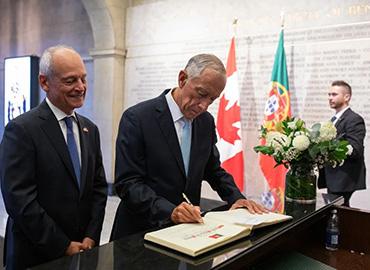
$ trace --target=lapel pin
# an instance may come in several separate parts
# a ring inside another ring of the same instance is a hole
[[[85,126],[82,130],[87,133],[89,132],[87,128]]]

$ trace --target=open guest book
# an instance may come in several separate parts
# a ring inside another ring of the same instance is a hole
[[[151,242],[147,241],[144,242],[144,247],[148,249],[175,259],[185,262],[185,263],[198,266],[207,263],[211,262],[211,264],[215,260],[224,261],[225,257],[230,258],[238,254],[242,251],[247,249],[252,246],[252,242],[247,238],[239,241],[235,241],[229,244],[224,248],[219,248],[205,253],[195,257],[190,256],[186,254],[178,252],[172,249],[167,248]]]
[[[203,218],[204,224],[196,223],[186,223],[176,225],[145,234],[144,239],[194,257],[226,244],[247,236],[251,233],[252,229],[266,226],[282,222],[286,220],[292,219],[292,217],[286,215],[274,213],[256,214],[251,214],[245,209],[236,209],[232,210],[215,212],[208,212]]]

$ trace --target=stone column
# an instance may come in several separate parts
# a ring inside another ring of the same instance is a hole
[[[125,51],[125,39],[124,41],[125,27],[126,9],[130,1],[114,0],[82,0],[90,20],[94,37],[94,47],[90,52],[94,62],[94,72],[93,109],[93,120],[98,126],[100,131],[103,156],[108,183],[113,183],[114,179],[115,144],[119,121],[123,108]]]
[[[93,109],[93,119],[98,126],[100,131],[103,156],[107,179],[108,183],[113,183],[114,177],[115,145],[119,121],[123,110],[124,68],[124,51],[115,49],[105,50],[91,50],[90,53],[94,61],[94,86]]]

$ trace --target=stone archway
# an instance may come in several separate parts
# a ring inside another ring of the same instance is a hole
[[[81,0],[89,17],[91,23],[94,39],[94,47],[90,51],[94,64],[94,78],[93,117],[100,130],[103,156],[107,179],[109,183],[113,183],[114,177],[115,143],[119,122],[123,108],[125,49],[124,32],[125,34],[125,17],[127,5],[127,1],[117,0]]]

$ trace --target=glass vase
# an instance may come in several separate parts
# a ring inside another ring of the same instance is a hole
[[[314,166],[306,167],[295,166],[291,166],[286,175],[285,192],[286,201],[291,202],[303,203],[307,203],[307,204],[316,202],[316,190],[317,174]]]

